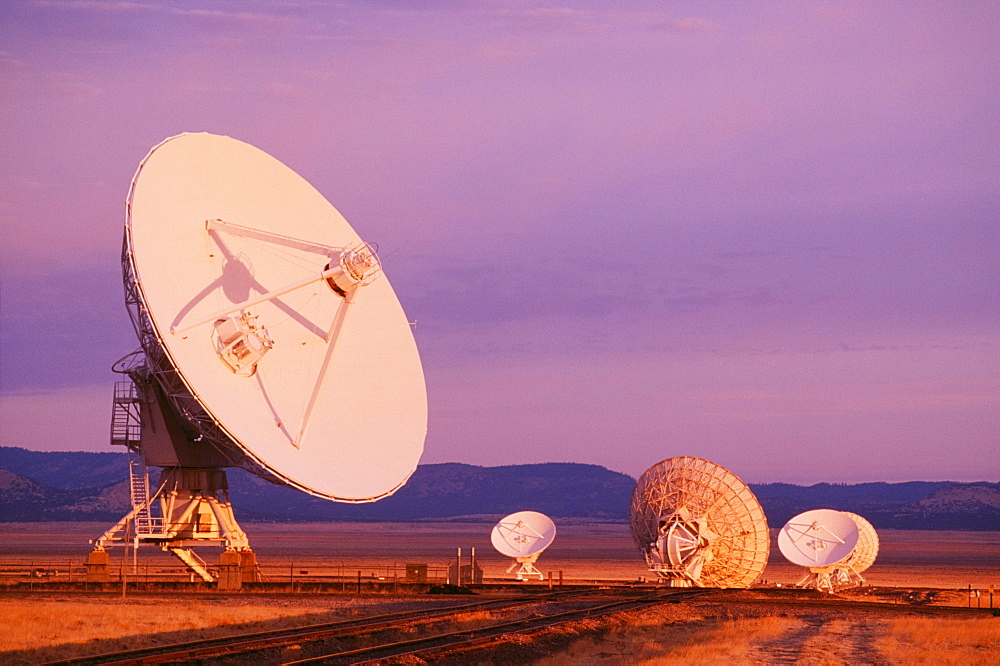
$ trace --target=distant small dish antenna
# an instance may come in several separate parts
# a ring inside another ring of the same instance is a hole
[[[492,531],[491,540],[495,549],[502,554],[515,560],[507,570],[507,573],[515,573],[518,580],[526,580],[535,574],[542,580],[544,575],[533,565],[538,557],[554,540],[556,533],[556,526],[549,517],[541,513],[533,511],[521,511],[512,514],[499,521]]]
[[[877,532],[871,523],[861,516],[851,512],[842,512],[851,518],[858,528],[859,536],[857,544],[851,554],[839,562],[837,570],[837,583],[845,585],[859,585],[866,582],[862,574],[872,566],[877,558],[880,544]]]
[[[800,587],[814,587],[820,590],[831,591],[840,577],[838,570],[846,568],[842,563],[850,558],[859,542],[859,526],[847,513],[830,509],[817,509],[802,513],[792,518],[779,530],[778,541],[779,550],[789,562],[809,569],[809,574],[796,584]]]
[[[728,470],[714,463],[696,457],[675,457],[664,460],[648,469],[638,480],[632,494],[630,512],[630,525],[634,540],[646,559],[647,565],[661,580],[674,587],[692,587],[747,588],[758,580],[766,565],[770,546],[768,527],[763,509],[748,486]]]
[[[224,468],[236,466],[273,482],[338,502],[372,502],[396,492],[414,472],[422,452],[427,424],[426,392],[422,368],[410,324],[383,270],[374,245],[363,241],[338,211],[318,191],[284,164],[253,146],[228,137],[202,133],[170,137],[154,147],[138,166],[127,198],[122,263],[126,305],[141,347],[114,366],[129,379],[116,385],[111,440],[131,452],[132,512],[94,542],[93,565],[105,563],[104,546],[116,541],[155,544],[178,555],[202,580],[211,581],[217,577],[188,547],[193,544],[215,542],[240,555],[226,558],[243,566],[252,561],[247,539],[234,518]],[[157,487],[150,488],[147,466],[163,467]]]

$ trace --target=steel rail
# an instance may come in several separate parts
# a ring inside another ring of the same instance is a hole
[[[345,634],[369,633],[404,622],[433,620],[474,610],[493,608],[503,609],[595,593],[591,589],[539,593],[513,599],[495,599],[465,604],[408,610],[348,620],[193,641],[75,658],[51,663],[50,666],[93,664],[123,664],[154,663],[228,655],[267,649],[287,644],[319,640]]]
[[[551,627],[592,617],[613,614],[660,603],[673,602],[708,592],[704,589],[685,589],[648,598],[635,598],[600,604],[544,616],[503,622],[476,629],[465,630],[326,654],[288,662],[283,662],[283,666],[295,666],[314,663],[376,664],[385,659],[406,656],[427,657],[453,651],[477,647],[485,644],[494,645],[496,637],[513,633],[534,633]]]

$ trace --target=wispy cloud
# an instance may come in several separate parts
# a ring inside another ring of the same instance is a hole
[[[108,417],[110,413],[111,393],[109,385],[101,385],[77,386],[48,391],[13,393],[4,393],[0,399],[0,441],[3,445],[50,451],[70,451],[74,450],[109,451]]]
[[[666,31],[680,33],[710,33],[722,30],[722,25],[713,21],[697,17],[685,17],[654,24],[653,28]]]
[[[195,9],[173,8],[169,12],[175,16],[196,20],[215,27],[226,27],[236,29],[244,28],[265,29],[297,27],[303,25],[300,19],[294,16],[282,14],[247,11],[239,11],[215,9]]]
[[[121,2],[97,0],[34,0],[34,4],[41,8],[69,11],[97,12],[104,13],[129,12],[145,12],[160,11],[163,5],[122,1]]]

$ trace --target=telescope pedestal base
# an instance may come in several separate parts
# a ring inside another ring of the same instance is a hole
[[[530,580],[531,576],[537,575],[540,580],[544,580],[544,575],[534,566],[534,562],[537,560],[538,554],[530,556],[515,558],[515,562],[507,569],[507,573],[516,573],[516,577],[519,581]]]
[[[240,589],[243,582],[257,582],[260,578],[255,555],[251,549],[246,535],[239,526],[228,498],[228,488],[225,471],[218,468],[169,468],[162,471],[160,489],[148,500],[134,501],[132,511],[94,542],[95,548],[87,560],[94,560],[94,576],[99,576],[99,560],[106,547],[118,542],[138,548],[142,544],[156,545],[180,559],[194,575],[206,582],[222,581],[220,574],[225,571],[224,589]],[[226,548],[220,558],[219,571],[211,567],[191,549],[197,545],[218,545]]]

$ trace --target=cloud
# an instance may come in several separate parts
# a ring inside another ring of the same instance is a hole
[[[314,90],[305,86],[278,82],[263,85],[263,89],[267,94],[277,98],[296,99],[300,99],[308,97],[314,94]]]
[[[295,16],[246,11],[230,11],[214,9],[193,9],[171,8],[170,13],[181,18],[192,19],[214,27],[222,27],[234,29],[246,28],[263,29],[272,29],[276,27],[289,28],[303,25],[302,21]]]
[[[13,446],[44,451],[111,451],[109,440],[112,393],[113,385],[86,385],[39,392],[5,394],[0,397],[0,443],[5,446]]]
[[[50,0],[36,0],[36,6],[67,11],[80,11],[110,13],[119,12],[152,11],[159,11],[162,7],[147,3],[101,1],[93,0],[70,0],[66,1],[60,0],[56,1]]]
[[[14,72],[23,70],[29,67],[29,63],[25,60],[16,56],[8,51],[0,51],[0,69],[5,70],[5,74],[9,71]]]
[[[709,33],[718,31],[722,29],[721,25],[715,22],[705,19],[696,17],[684,17],[686,18],[674,19],[664,23],[656,24],[655,28],[661,30],[678,33]]]

